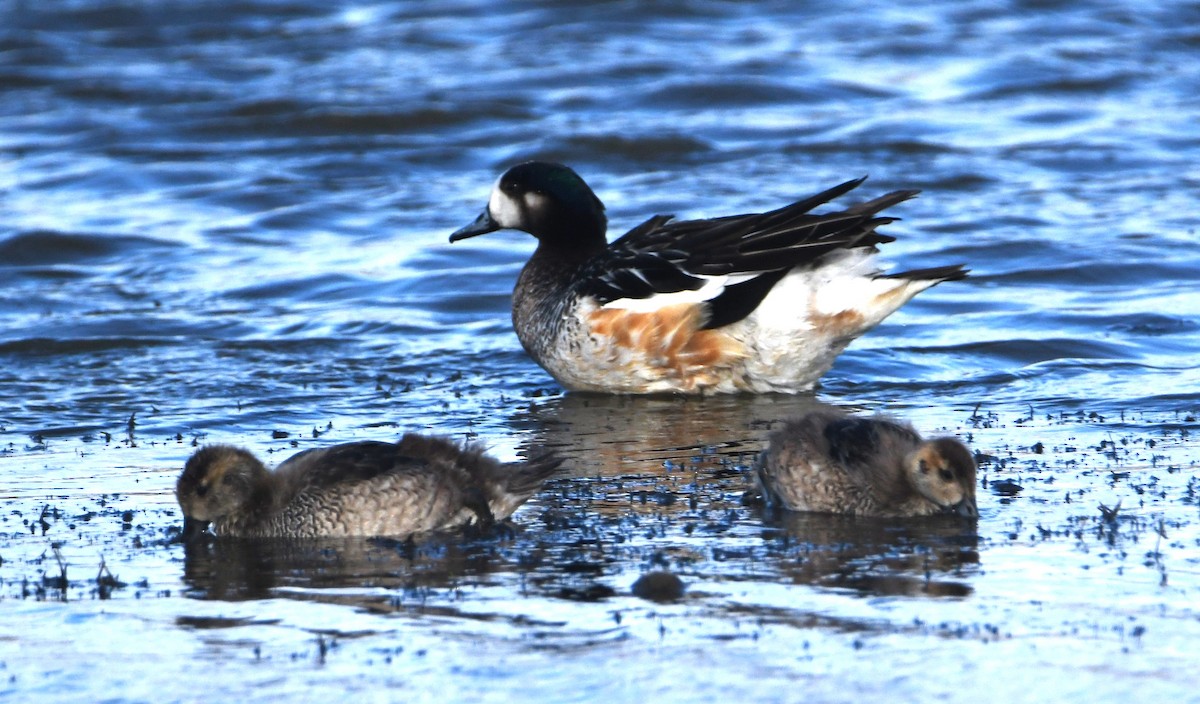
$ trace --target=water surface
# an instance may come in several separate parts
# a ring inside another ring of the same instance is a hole
[[[843,700],[851,696],[1000,701],[1192,698],[1198,681],[1188,664],[1200,633],[1197,414],[1200,410],[1197,224],[1200,11],[1191,3],[939,3],[911,9],[870,1],[846,11],[798,3],[445,4],[273,2],[150,4],[81,0],[49,6],[0,0],[0,571],[0,688],[15,697],[89,701],[318,698],[353,691],[368,699],[723,700]],[[813,397],[630,399],[565,394],[522,351],[508,323],[509,291],[533,241],[511,232],[449,246],[446,235],[475,216],[500,170],[529,157],[562,160],[580,171],[607,205],[614,236],[656,212],[694,218],[769,208],[867,173],[862,199],[901,187],[924,191],[899,207],[883,257],[900,269],[965,262],[973,277],[931,289],[847,350],[815,397],[827,403],[904,415],[924,431],[956,433],[982,454],[978,525],[771,515],[743,499],[750,464],[772,425],[812,404]],[[410,429],[480,440],[506,461],[547,446],[566,456],[568,469],[516,515],[511,534],[435,536],[415,546],[378,541],[291,545],[216,543],[189,551],[168,542],[180,520],[170,491],[182,463],[199,442],[237,442],[277,462],[298,449],[351,440],[393,438]],[[646,572],[671,571],[686,583],[684,598],[663,604],[632,595],[631,585]]]

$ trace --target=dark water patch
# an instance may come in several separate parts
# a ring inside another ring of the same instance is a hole
[[[45,265],[0,267],[0,281],[26,284],[30,283],[53,286],[63,286],[93,278],[93,273],[88,267],[54,264],[43,264]],[[22,308],[29,309],[38,301],[29,297],[16,286],[5,294],[5,302],[11,304],[14,311]]]
[[[533,117],[529,109],[512,104],[448,105],[441,107],[423,100],[421,106],[407,109],[400,105],[376,106],[372,105],[354,106],[314,103],[302,103],[289,99],[268,99],[238,104],[227,116],[213,115],[206,120],[192,122],[191,128],[200,134],[215,133],[226,135],[233,133],[336,137],[339,142],[353,140],[356,136],[416,134],[425,136],[432,132],[461,128],[471,123],[501,119],[516,121],[527,120]]]
[[[1137,81],[1141,74],[1124,70],[1102,69],[1099,75],[1085,76],[1064,75],[1063,71],[1070,68],[1054,64],[1045,64],[1021,60],[1005,66],[997,66],[995,74],[978,76],[978,80],[990,87],[971,94],[972,101],[997,101],[1034,94],[1040,95],[1073,94],[1104,96],[1125,88]]]
[[[648,155],[665,162],[691,162],[701,158],[713,149],[711,145],[692,136],[680,134],[662,134],[639,136],[602,134],[598,135],[574,135],[564,138],[553,138],[545,140],[534,149],[522,153],[512,160],[544,160],[577,163],[582,162],[599,164],[626,163],[636,162]]]
[[[1094,320],[1094,323],[1104,325],[1108,330],[1119,333],[1127,333],[1133,335],[1155,337],[1196,331],[1200,328],[1200,324],[1193,320],[1166,315],[1150,313],[1141,313],[1112,316],[1106,320],[1102,319]]]
[[[337,324],[334,329],[342,339],[355,339],[369,341],[376,345],[387,345],[387,340],[398,340],[417,336],[429,333],[432,326],[401,322],[367,321],[355,321]]]
[[[794,87],[782,81],[770,81],[754,77],[745,77],[741,79],[707,78],[698,77],[687,81],[669,81],[645,93],[639,100],[648,109],[673,108],[694,109],[719,104],[728,109],[761,105],[780,105],[841,99],[881,98],[887,96],[884,92],[848,85],[831,85],[822,82],[811,90],[820,92],[815,95],[809,89]]]
[[[349,299],[362,298],[368,282],[345,275],[328,274],[264,283],[230,290],[224,293],[226,297],[251,301],[269,301],[273,300],[296,301],[327,301],[331,299]]]
[[[162,97],[157,90],[153,91],[154,95],[148,96],[145,91],[108,80],[100,79],[81,79],[58,89],[62,96],[88,103],[101,103],[116,106],[124,106],[144,100],[149,97],[158,99]],[[189,95],[194,99],[199,96]]]
[[[236,321],[217,320],[207,324],[197,324],[194,320],[171,317],[165,314],[156,306],[149,306],[141,311],[127,306],[116,310],[85,311],[81,317],[51,316],[28,322],[19,333],[22,337],[3,343],[11,346],[11,351],[28,354],[44,349],[51,354],[64,354],[99,351],[114,348],[143,346],[150,347],[182,342],[197,336],[220,336],[244,333],[245,328]]]
[[[894,131],[885,129],[879,130],[872,129],[866,131],[876,133],[859,135],[850,140],[841,135],[832,140],[822,139],[805,140],[790,146],[787,151],[792,154],[839,154],[875,157],[881,155],[891,155],[902,154],[911,156],[916,155],[929,157],[954,151],[954,146],[934,141],[896,135]]]
[[[53,81],[39,76],[33,75],[26,69],[12,69],[5,67],[0,67],[0,84],[4,85],[8,91],[19,91],[25,89],[40,88],[52,83]],[[4,110],[4,114],[8,114],[8,110]]]
[[[483,294],[467,290],[448,295],[434,295],[422,301],[422,307],[440,314],[441,320],[451,324],[457,322],[475,322],[481,313],[500,317],[490,329],[494,330],[503,329],[507,326],[511,327],[504,315],[511,311],[511,294],[495,292]]]
[[[1094,178],[1096,174],[1115,174],[1141,166],[1145,167],[1161,163],[1160,155],[1148,153],[1131,155],[1120,145],[1119,138],[1093,140],[1089,143],[1078,141],[1067,143],[1057,140],[1046,141],[1038,140],[1007,147],[999,154],[1002,158],[1038,167],[1051,169],[1082,178]]]
[[[1132,284],[1139,287],[1192,280],[1200,276],[1190,263],[1144,260],[1106,263],[1096,262],[1065,264],[1050,267],[1039,265],[1004,273],[989,274],[988,282],[1005,285],[1041,283],[1051,282],[1058,286],[1072,290],[1076,288],[1111,289],[1127,290]]]
[[[40,230],[16,233],[0,240],[0,266],[40,266],[71,263],[105,263],[132,256],[164,255],[179,249],[176,243],[144,236],[91,233],[74,233]]]
[[[1130,356],[1126,345],[1101,341],[1066,338],[1046,338],[1042,339],[1011,339],[971,342],[943,347],[926,347],[921,350],[908,350],[914,352],[956,354],[972,357],[987,356],[1022,365],[1028,365],[1053,360],[1065,359],[1070,360],[1123,360]]]
[[[1083,112],[1076,110],[1067,110],[1055,107],[1047,107],[1023,114],[1018,118],[1024,122],[1039,125],[1058,125],[1075,123],[1092,118],[1093,113]]]
[[[911,187],[938,194],[938,198],[946,198],[946,194],[957,191],[968,192],[978,192],[998,180],[993,175],[977,172],[939,172],[935,174],[920,174],[909,176],[907,182]],[[982,227],[992,228],[1001,224],[989,221],[985,223],[972,223],[970,228],[952,222],[939,225],[947,232],[960,232],[964,229],[971,229]],[[922,230],[930,229],[930,225],[921,225]]]
[[[119,350],[141,349],[171,345],[171,340],[136,337],[120,337],[104,338],[93,338],[66,339],[46,338],[30,338],[0,342],[0,353],[32,357],[48,357],[61,355],[86,354]]]
[[[44,8],[20,4],[12,18],[14,27],[44,30],[63,33],[79,33],[106,38],[135,37],[139,40],[135,46],[171,46],[176,39],[175,33],[184,28],[224,28],[222,33],[207,35],[210,39],[252,29],[258,34],[269,34],[267,27],[246,21],[269,8],[272,17],[279,22],[326,16],[328,10],[291,2],[272,2],[265,4],[246,2],[227,7],[220,21],[215,20],[209,7],[190,7],[168,10],[153,6],[132,6],[106,0],[101,2],[73,4],[48,13]],[[124,43],[116,42],[113,46],[124,47]]]

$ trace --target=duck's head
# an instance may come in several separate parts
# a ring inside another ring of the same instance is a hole
[[[226,445],[210,445],[200,449],[189,458],[177,482],[176,496],[184,515],[183,540],[188,541],[205,530],[210,523],[245,510],[262,487],[263,479],[269,474],[264,465],[247,450]]]
[[[514,166],[500,176],[494,186],[487,205],[475,221],[451,234],[449,241],[453,242],[503,229],[515,229],[529,233],[544,243],[578,244],[596,240],[604,245],[607,220],[603,204],[578,174],[565,165],[549,162],[531,161]]]
[[[975,494],[976,465],[972,453],[958,440],[951,438],[938,438],[923,443],[905,458],[905,467],[910,483],[921,495],[944,509],[968,518],[978,518],[978,513]]]

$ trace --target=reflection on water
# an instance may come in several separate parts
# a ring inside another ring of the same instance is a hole
[[[778,563],[781,574],[795,583],[850,590],[869,596],[965,597],[971,594],[970,578],[980,568],[979,541],[974,523],[954,516],[932,516],[902,521],[817,514],[781,512],[779,516],[769,517],[763,535],[770,557]]]
[[[327,596],[334,603],[352,604],[378,611],[381,604],[392,604],[394,608],[414,599],[421,600],[423,591],[448,588],[466,581],[478,581],[490,573],[513,570],[499,541],[467,538],[459,534],[431,535],[418,542],[375,539],[301,540],[250,540],[208,537],[185,546],[183,578],[192,597],[211,600],[240,601],[282,597],[321,601],[323,590],[335,590]]]
[[[567,393],[514,415],[512,425],[530,432],[529,446],[544,446],[568,458],[567,471],[579,476],[618,474],[651,461],[683,463],[714,455],[725,458],[738,458],[759,453],[767,433],[780,422],[810,409],[816,401],[812,395],[768,395],[749,397],[626,397]]]

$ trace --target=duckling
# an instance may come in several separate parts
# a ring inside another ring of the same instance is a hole
[[[978,518],[975,494],[976,465],[972,453],[957,439],[946,437],[924,440],[912,426],[883,417],[860,418],[828,406],[821,406],[789,422],[769,436],[769,447],[758,457],[756,476],[764,497],[770,504],[791,510],[883,516],[919,516],[952,511],[966,518]]]
[[[505,519],[537,491],[545,479],[554,472],[562,460],[546,457],[527,462],[503,465],[486,455],[479,445],[456,443],[448,439],[407,433],[396,443],[362,441],[303,451],[287,459],[271,472],[249,451],[228,445],[212,445],[201,448],[187,461],[177,483],[176,496],[185,517],[183,536],[186,541],[214,523],[218,535],[255,538],[276,537],[301,538],[356,536],[409,536],[421,532]]]

